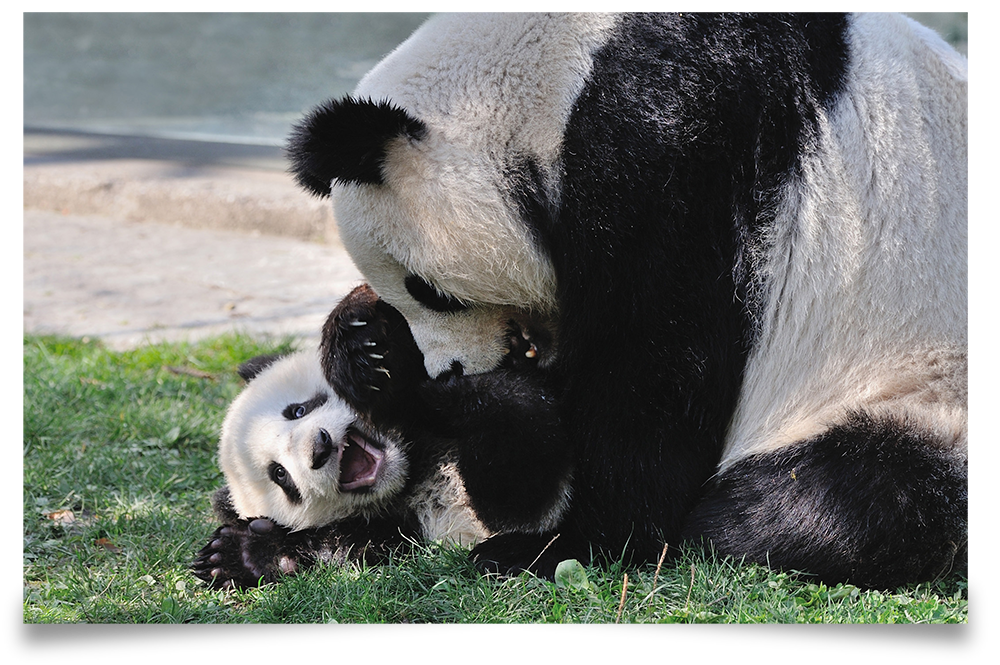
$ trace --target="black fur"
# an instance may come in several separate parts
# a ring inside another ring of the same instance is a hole
[[[245,521],[234,513],[226,487],[215,495],[214,509],[222,523],[192,564],[195,575],[212,585],[245,587],[272,581],[320,561],[339,563],[350,560],[382,561],[388,553],[420,537],[418,517],[408,502],[415,486],[429,477],[445,460],[454,460],[464,471],[467,492],[480,520],[491,530],[524,529],[541,519],[561,500],[563,483],[570,471],[570,459],[551,392],[532,368],[538,361],[524,356],[526,340],[519,330],[512,330],[512,352],[505,368],[486,375],[465,376],[454,374],[442,381],[429,381],[419,351],[402,316],[365,285],[353,290],[331,313],[324,325],[321,352],[322,368],[333,389],[365,419],[371,429],[392,432],[408,441],[409,476],[405,487],[376,518],[343,520],[323,527],[293,532],[262,515]],[[544,335],[533,338],[539,354],[546,352]],[[296,488],[282,486],[293,501]]]
[[[286,150],[294,174],[302,187],[320,197],[330,196],[332,181],[372,184],[381,184],[383,180],[382,168],[388,141],[398,137],[418,139],[426,132],[425,126],[402,110],[384,101],[378,102],[358,100],[349,97],[339,100],[331,100],[315,109],[300,123],[294,126]]]
[[[548,350],[543,347],[532,361],[516,345],[525,341],[521,334],[513,334],[512,350],[504,368],[485,374],[467,376],[455,372],[440,380],[428,379],[421,355],[402,316],[365,285],[348,295],[326,321],[320,349],[324,372],[329,382],[353,408],[370,419],[373,427],[397,426],[418,449],[431,440],[454,451],[471,501],[480,519],[492,530],[522,529],[540,521],[559,501],[573,462],[546,375],[537,369],[538,358]],[[535,344],[544,344],[544,338],[538,337]]]
[[[315,396],[305,402],[288,404],[282,412],[283,417],[287,420],[292,420],[302,418],[316,408],[326,403],[329,397],[326,393],[319,393]]]
[[[406,277],[404,281],[405,288],[416,300],[433,311],[448,313],[453,313],[467,309],[467,305],[453,297],[442,293],[432,285],[425,280],[416,275],[411,274]]]
[[[966,565],[967,468],[941,449],[939,441],[913,424],[880,420],[859,412],[846,422],[811,440],[774,452],[745,458],[722,474],[691,516],[686,531],[692,538],[707,537],[719,553],[743,556],[781,568],[802,570],[832,584],[846,579],[859,586],[889,588],[917,580],[928,580]]]
[[[282,357],[282,354],[270,354],[255,357],[241,364],[237,370],[238,375],[246,381],[250,381],[266,368]]]
[[[665,542],[678,543],[683,522],[718,463],[726,427],[737,397],[747,354],[754,337],[755,308],[758,304],[751,247],[771,218],[780,185],[797,176],[798,159],[815,141],[817,108],[835,97],[847,60],[843,16],[629,15],[596,57],[593,72],[576,103],[565,133],[558,209],[538,198],[543,188],[536,183],[521,209],[540,214],[527,220],[547,246],[558,277],[562,335],[555,373],[566,386],[559,399],[569,440],[577,445],[573,506],[560,531],[562,538],[583,544],[577,554],[586,559],[591,544],[611,557],[627,552],[654,561]],[[579,274],[583,271],[604,278],[611,288],[596,288]],[[628,405],[618,414],[608,412],[608,403]],[[669,288],[670,298],[650,297]]]
[[[466,376],[453,374],[441,381],[429,382],[422,387],[422,398],[440,418],[437,426],[440,432],[454,441],[459,469],[472,504],[479,518],[493,531],[528,530],[544,519],[563,498],[573,462],[570,447],[556,409],[554,392],[548,388],[542,376],[501,369],[490,373]]]
[[[302,500],[301,495],[294,481],[288,474],[286,469],[281,465],[275,462],[271,462],[268,469],[268,474],[272,482],[278,485],[282,490],[291,504],[300,504]]]

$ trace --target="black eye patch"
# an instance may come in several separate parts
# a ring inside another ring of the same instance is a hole
[[[301,496],[294,482],[286,468],[276,462],[271,462],[268,469],[269,478],[284,491],[289,501],[294,504],[298,504],[302,501]]]
[[[303,417],[326,402],[329,396],[324,393],[318,393],[315,397],[305,402],[288,404],[284,409],[282,413],[283,417],[287,420],[295,420]]]
[[[468,305],[453,297],[439,292],[435,287],[419,276],[411,274],[405,278],[404,285],[412,297],[426,307],[434,311],[445,313],[453,313],[468,309]]]

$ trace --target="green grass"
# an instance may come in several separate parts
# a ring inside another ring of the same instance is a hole
[[[214,527],[208,498],[223,481],[214,460],[217,434],[226,406],[241,388],[234,368],[245,359],[277,348],[235,336],[192,345],[158,345],[116,353],[95,342],[29,336],[24,339],[23,543],[23,619],[25,623],[376,623],[967,623],[968,615],[967,579],[962,575],[885,593],[813,584],[806,576],[776,572],[694,550],[681,550],[676,560],[660,568],[578,568],[554,584],[525,575],[507,580],[479,577],[470,566],[463,549],[426,543],[380,567],[315,568],[280,584],[242,592],[208,591],[186,568]]]

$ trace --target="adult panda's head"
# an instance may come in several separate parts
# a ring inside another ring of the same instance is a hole
[[[218,457],[230,491],[233,507],[241,518],[267,517],[294,530],[320,526],[358,514],[374,514],[404,487],[409,469],[402,440],[368,426],[330,387],[323,377],[318,354],[314,349],[276,358],[259,359],[244,365],[239,372],[249,383],[229,407],[222,429]]]
[[[604,15],[478,15],[433,17],[362,80],[353,96],[317,107],[293,132],[288,153],[300,184],[319,196],[332,195],[341,239],[372,288],[406,317],[432,377],[459,368],[469,374],[491,370],[502,361],[512,321],[518,327],[551,329],[557,311],[555,274],[536,217],[552,213],[558,201],[558,162],[566,119],[591,67],[592,54],[613,22]]]

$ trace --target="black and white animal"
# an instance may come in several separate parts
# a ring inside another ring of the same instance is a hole
[[[216,514],[222,523],[193,563],[194,574],[213,585],[246,587],[274,580],[319,561],[340,562],[363,559],[373,563],[410,539],[438,539],[470,544],[488,535],[470,509],[455,468],[446,451],[430,444],[413,447],[408,434],[392,426],[399,420],[389,417],[378,423],[351,406],[326,379],[322,368],[340,361],[353,363],[358,378],[365,363],[356,361],[355,354],[367,356],[396,345],[413,349],[393,349],[392,369],[401,388],[413,368],[422,374],[424,368],[404,322],[363,286],[346,297],[329,316],[325,329],[344,332],[336,359],[323,360],[323,350],[315,348],[287,355],[258,357],[240,366],[240,375],[249,383],[229,407],[220,436],[218,459],[227,484],[212,497]],[[382,348],[366,345],[373,336],[378,337]]]
[[[429,382],[420,353],[402,316],[364,285],[351,292],[327,318],[320,347],[287,355],[255,358],[241,366],[240,374],[249,383],[229,407],[221,432],[218,457],[227,484],[212,497],[215,511],[222,524],[195,558],[194,574],[212,585],[248,587],[277,579],[318,562],[381,561],[392,551],[414,541],[448,541],[468,546],[484,539],[493,531],[511,528],[509,515],[518,515],[517,527],[551,528],[562,509],[566,490],[541,479],[527,479],[519,473],[494,472],[476,484],[477,493],[470,498],[456,467],[476,467],[463,458],[484,448],[509,451],[506,441],[528,439],[548,453],[536,454],[537,466],[549,478],[565,472],[567,454],[558,444],[538,437],[561,436],[554,404],[539,397],[545,389],[530,378],[540,355],[538,346],[517,335],[505,367],[521,371],[488,373],[462,385],[461,396],[445,383]],[[500,452],[499,466],[514,471],[516,467]],[[490,508],[501,501],[505,507],[500,513]],[[481,518],[474,508],[484,505]]]
[[[962,563],[967,536],[967,61],[929,30],[900,15],[602,15],[475,14],[434,16],[363,79],[352,96],[320,105],[293,131],[289,151],[300,184],[318,196],[332,196],[342,240],[373,289],[406,317],[431,377],[454,384],[498,370],[512,326],[551,336],[551,353],[538,364],[556,395],[571,467],[571,495],[554,528],[508,528],[476,547],[474,557],[484,569],[550,572],[558,560],[597,553],[649,561],[683,538],[708,538],[720,552],[861,585],[884,587],[929,578]],[[531,454],[510,459],[522,474],[534,471]]]

